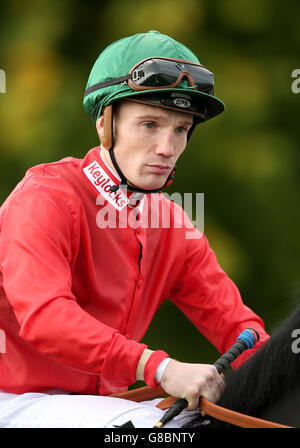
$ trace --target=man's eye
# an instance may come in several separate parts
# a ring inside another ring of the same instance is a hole
[[[182,126],[183,127],[178,127],[177,130],[177,132],[182,133],[187,133],[188,132],[187,128]]]
[[[150,122],[146,122],[148,123],[144,123],[144,125],[147,129],[151,129],[154,128],[154,123]]]

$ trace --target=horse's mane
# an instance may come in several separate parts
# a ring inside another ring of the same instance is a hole
[[[270,406],[282,394],[292,389],[299,377],[300,367],[300,359],[295,350],[292,350],[292,345],[295,340],[292,336],[293,329],[299,329],[298,337],[300,334],[300,305],[295,310],[272,335],[240,368],[226,376],[226,388],[218,403],[220,406],[252,416],[259,416],[266,406]]]

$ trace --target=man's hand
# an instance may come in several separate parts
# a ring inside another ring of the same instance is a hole
[[[172,359],[167,366],[162,377],[161,385],[167,393],[178,398],[185,398],[188,402],[187,410],[194,410],[198,408],[200,396],[203,396],[212,402],[218,401],[225,388],[225,384],[224,377],[219,374],[214,366],[209,364],[197,364],[183,363]]]

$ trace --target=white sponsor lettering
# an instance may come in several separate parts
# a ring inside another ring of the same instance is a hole
[[[106,173],[96,160],[82,170],[90,181],[95,187],[111,205],[120,211],[129,204],[129,200],[124,192],[120,189],[114,192],[109,189],[114,185],[114,183],[107,173]]]

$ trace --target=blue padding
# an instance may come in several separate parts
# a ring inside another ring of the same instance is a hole
[[[256,342],[255,338],[253,334],[250,329],[245,329],[239,336],[237,339],[238,340],[243,340],[246,344],[248,349],[249,349],[253,348]]]

